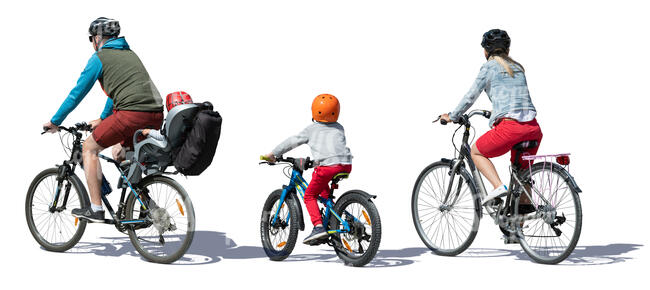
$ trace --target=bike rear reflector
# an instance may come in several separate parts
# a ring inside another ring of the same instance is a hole
[[[79,218],[77,217],[75,217],[75,224],[74,222],[75,228],[78,224]]]
[[[280,243],[276,246],[279,248],[284,247],[286,244],[286,242],[284,241]]]
[[[343,242],[345,246],[348,250],[350,252],[352,252],[352,250],[350,246],[346,240],[344,239],[342,239]]]
[[[570,159],[568,155],[561,155],[563,156],[558,156],[556,159],[557,163],[561,164],[562,165],[569,165],[570,163]]]
[[[180,212],[183,217],[184,215],[184,211],[182,206],[178,199],[176,199],[176,202]]]
[[[368,224],[368,225],[372,225],[368,215],[365,210],[362,210],[363,215],[365,219]]]

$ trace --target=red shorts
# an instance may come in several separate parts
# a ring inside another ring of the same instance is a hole
[[[93,131],[92,136],[97,143],[104,148],[107,148],[118,143],[125,147],[133,147],[133,136],[135,132],[140,129],[160,129],[163,121],[163,112],[119,111],[115,110],[114,113],[102,121]]]
[[[528,122],[519,122],[514,120],[506,119],[499,122],[489,131],[480,137],[476,142],[476,146],[479,152],[484,156],[488,158],[497,157],[503,155],[509,151],[511,151],[511,162],[515,163],[516,152],[512,148],[518,143],[525,141],[530,141],[534,140],[540,142],[543,135],[541,130],[535,118]],[[539,146],[526,150],[524,154],[535,155]],[[528,168],[528,162],[523,162],[520,157],[519,163],[524,168]]]

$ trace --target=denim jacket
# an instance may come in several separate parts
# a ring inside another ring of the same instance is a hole
[[[506,116],[510,113],[524,111],[536,111],[533,105],[530,97],[524,72],[518,65],[511,64],[515,77],[511,77],[501,65],[496,60],[490,60],[483,65],[474,83],[469,91],[463,98],[454,111],[450,113],[450,120],[457,121],[461,115],[469,109],[484,89],[492,103],[492,115],[489,121],[490,128],[494,125],[495,121]]]

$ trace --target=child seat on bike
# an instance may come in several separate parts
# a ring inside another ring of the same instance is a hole
[[[140,178],[142,174],[149,175],[164,172],[167,167],[173,163],[172,151],[182,145],[185,139],[186,134],[192,127],[194,118],[200,109],[200,106],[196,104],[184,104],[173,107],[169,112],[164,122],[161,133],[166,138],[163,140],[156,140],[150,136],[139,142],[136,141],[141,135],[142,130],[138,130],[134,135],[134,150],[126,153],[126,161],[125,165],[129,165],[135,162],[135,166],[130,167],[127,176],[132,183],[137,182]]]

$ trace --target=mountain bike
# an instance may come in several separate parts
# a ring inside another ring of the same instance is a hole
[[[351,190],[346,192],[335,202],[334,191],[342,179],[347,179],[350,173],[340,173],[332,178],[329,198],[318,197],[318,201],[323,205],[321,212],[323,223],[329,235],[327,239],[318,242],[311,245],[326,244],[333,247],[338,257],[343,260],[345,264],[358,267],[363,266],[370,262],[376,254],[380,243],[381,235],[381,223],[378,211],[372,201],[377,197],[360,190]],[[261,220],[261,239],[264,250],[269,258],[274,261],[280,261],[286,259],[294,249],[299,231],[304,231],[305,225],[302,210],[296,192],[304,200],[304,193],[309,185],[302,176],[304,171],[314,167],[314,163],[308,158],[284,158],[280,157],[273,163],[266,161],[259,163],[269,165],[286,164],[285,175],[290,179],[289,184],[272,192],[268,197],[264,205]],[[265,160],[264,155],[260,159]]]
[[[582,213],[579,195],[581,191],[574,179],[568,172],[569,154],[539,155],[522,155],[525,150],[538,146],[537,141],[525,141],[515,145],[516,162],[510,166],[510,181],[505,201],[500,197],[482,207],[482,200],[488,195],[481,177],[470,155],[470,147],[468,142],[471,128],[470,117],[477,116],[490,117],[491,111],[476,110],[460,117],[458,121],[459,126],[454,133],[464,127],[462,145],[458,149],[452,138],[452,143],[458,155],[451,159],[442,159],[426,167],[418,177],[413,190],[411,204],[412,216],[417,233],[428,248],[438,255],[452,256],[460,254],[470,246],[478,232],[480,220],[485,208],[485,214],[491,217],[504,234],[505,243],[519,243],[528,256],[536,262],[546,264],[556,264],[568,257],[574,249],[580,236],[582,223]],[[529,164],[528,168],[518,164],[520,157]],[[438,118],[434,123],[440,120],[443,125],[447,123]],[[542,161],[533,163],[536,159]]]
[[[134,158],[129,158],[134,152],[128,152],[126,161],[120,162],[100,154],[100,158],[114,165],[120,173],[118,188],[122,189],[117,211],[114,211],[106,196],[111,190],[104,177],[102,188],[102,200],[112,219],[104,219],[103,224],[113,224],[121,233],[127,233],[136,250],[147,260],[159,263],[171,263],[182,257],[189,247],[193,237],[195,226],[194,210],[190,199],[183,187],[163,172],[153,170],[156,165]],[[47,251],[63,252],[75,246],[83,234],[89,220],[72,216],[70,211],[75,208],[84,208],[90,205],[85,187],[75,172],[77,166],[83,167],[81,156],[83,132],[88,132],[92,129],[85,123],[79,123],[72,127],[59,126],[59,137],[69,158],[60,165],[44,170],[35,177],[28,189],[25,205],[26,218],[29,229],[35,240]],[[141,129],[134,136],[135,149],[141,148],[144,142],[136,142]],[[152,173],[141,179],[141,169]]]

